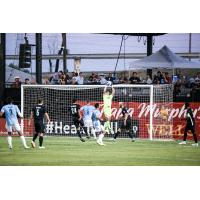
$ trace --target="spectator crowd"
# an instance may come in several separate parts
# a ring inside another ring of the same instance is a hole
[[[168,72],[164,72],[158,71],[152,78],[149,74],[144,78],[139,77],[137,73],[138,72],[133,72],[129,79],[126,75],[122,77],[114,76],[110,72],[108,75],[104,74],[98,74],[94,72],[93,72],[89,75],[84,75],[84,73],[80,72],[79,74],[75,72],[70,73],[66,73],[62,71],[60,71],[49,77],[45,78],[43,78],[43,84],[48,84],[55,85],[53,84],[68,85],[81,85],[85,84],[88,85],[95,84],[99,84],[104,85],[107,81],[111,81],[114,84],[169,84],[173,83],[174,85],[174,93],[176,96],[179,95],[185,91],[186,91],[186,95],[192,97],[190,98],[194,99],[199,96],[200,96],[200,72],[197,73],[194,77],[190,77],[181,75],[178,75],[171,77]],[[20,88],[20,87],[22,83],[20,79],[21,78],[17,76],[16,78],[15,76],[15,82],[11,84],[12,89],[13,88]],[[31,82],[27,77],[22,84],[35,84],[35,82]]]

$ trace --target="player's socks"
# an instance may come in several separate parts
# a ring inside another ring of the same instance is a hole
[[[88,131],[87,127],[83,127],[83,129],[85,133],[87,138],[89,139],[90,137],[88,133]]]
[[[126,132],[133,141],[133,134],[132,134],[128,131],[126,131]]]
[[[99,139],[98,139],[102,144],[104,135],[102,132],[99,136]]]
[[[42,147],[43,143],[43,136],[39,136],[39,146]]]
[[[186,141],[187,137],[187,132],[184,132],[184,136],[183,141]]]
[[[34,143],[37,138],[38,136],[38,133],[35,133],[33,137],[33,141]]]
[[[95,130],[94,130],[92,127],[91,132],[95,140],[97,139]]]
[[[7,139],[8,143],[9,149],[12,149],[12,137],[10,136],[9,135]]]
[[[25,137],[24,136],[20,136],[20,138],[24,147],[27,148],[28,148],[27,144],[26,143]]]
[[[81,130],[77,130],[77,134],[80,139],[82,138],[80,131]]]
[[[121,132],[117,131],[114,136],[114,139],[116,139],[120,133]]]
[[[110,121],[106,121],[104,125],[106,132],[110,133],[108,132],[111,130]]]
[[[196,134],[194,132],[193,136],[195,143],[198,143]]]

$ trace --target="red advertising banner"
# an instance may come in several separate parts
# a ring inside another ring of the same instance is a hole
[[[163,135],[167,133],[171,133],[172,134],[174,139],[182,139],[185,126],[185,122],[186,110],[184,110],[184,103],[182,102],[174,103],[173,104],[173,108],[169,108],[167,116],[168,117],[164,120],[159,120],[160,110],[160,105],[158,104],[154,104],[153,107],[153,134],[156,135]],[[150,108],[148,103],[128,102],[128,106],[130,115],[131,115],[133,120],[137,120],[139,123],[139,135],[141,131],[142,135],[138,137],[147,138],[149,137],[149,122]],[[196,122],[196,132],[197,134],[199,138],[200,136],[200,103],[191,103],[190,105],[193,110],[193,112]],[[113,102],[112,107],[112,116],[113,120],[117,120],[119,119],[121,114],[121,110],[119,107],[119,102]],[[32,126],[28,127],[27,123],[27,119],[24,119],[24,125],[25,125],[24,129],[25,135],[30,136],[32,135],[33,130]],[[7,135],[5,125],[5,119],[1,117],[0,122],[0,135]],[[188,139],[192,139],[192,135],[190,132],[188,135]],[[84,103],[86,102],[78,102],[82,105],[86,104]],[[93,105],[96,102],[92,102]]]

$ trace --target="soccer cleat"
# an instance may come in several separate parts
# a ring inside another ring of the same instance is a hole
[[[23,147],[26,149],[30,149],[31,148],[27,146]]]
[[[99,144],[100,146],[104,146],[106,145],[102,142],[98,140],[97,139],[97,144]]]
[[[114,138],[112,138],[111,141],[116,142],[116,139]]]
[[[186,143],[186,141],[183,141],[178,144],[182,145],[185,145]]]
[[[86,141],[82,138],[79,139],[83,142],[84,142]]]
[[[36,146],[34,141],[32,141],[31,144],[32,148],[35,148]]]
[[[97,144],[101,145],[101,141],[97,140]]]
[[[198,143],[194,143],[194,144],[191,145],[194,146],[198,147]]]
[[[135,142],[135,139],[130,140],[133,142]]]
[[[39,146],[39,149],[45,149],[45,147],[43,146]]]
[[[86,136],[87,139],[90,139],[90,136]]]

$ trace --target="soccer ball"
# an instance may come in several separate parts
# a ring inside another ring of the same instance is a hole
[[[112,87],[112,82],[111,81],[107,81],[106,85],[110,87],[111,85]]]

